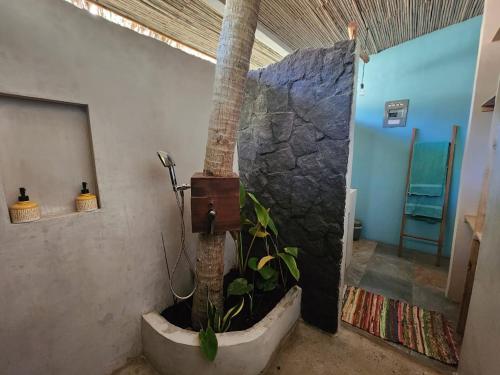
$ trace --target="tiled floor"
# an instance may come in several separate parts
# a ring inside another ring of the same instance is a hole
[[[426,309],[441,312],[455,327],[458,319],[459,309],[459,304],[448,300],[445,296],[449,259],[443,259],[440,267],[435,267],[435,256],[429,254],[413,251],[404,251],[401,258],[397,256],[397,247],[366,240],[354,241],[353,253],[351,262],[347,269],[345,277],[345,285],[357,286],[378,294],[395,299],[403,300]],[[387,343],[392,346],[425,364],[437,367],[444,371],[453,372],[454,369],[424,356],[400,345]],[[369,334],[352,327],[361,335],[370,336]],[[460,346],[461,337],[455,335],[457,345]],[[345,322],[343,326],[349,326]]]
[[[459,310],[459,305],[445,298],[445,291],[447,279],[447,272],[449,264],[448,259],[443,259],[441,267],[434,266],[436,256],[414,251],[404,251],[402,258],[397,257],[397,247],[364,240],[354,242],[352,260],[346,272],[346,284],[361,287],[365,289],[391,298],[404,300],[410,303],[424,308],[441,312],[453,323],[457,322]]]

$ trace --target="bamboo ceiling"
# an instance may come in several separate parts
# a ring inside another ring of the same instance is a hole
[[[292,49],[311,47],[329,46],[340,40],[347,39],[347,24],[353,20],[358,23],[360,44],[370,55],[422,35],[482,14],[484,0],[262,0],[259,21],[276,35]],[[222,18],[219,14],[201,0],[92,0],[96,3],[210,56],[215,56]],[[280,60],[282,56],[261,42],[256,40],[252,57],[252,67],[260,67]]]

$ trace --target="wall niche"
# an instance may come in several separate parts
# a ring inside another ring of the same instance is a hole
[[[82,181],[86,181],[91,193],[98,195],[97,185],[88,110],[86,105],[59,102],[33,98],[5,95],[0,94],[0,183],[2,184],[7,206],[16,202],[19,194],[19,187],[25,187],[31,200],[36,201],[40,206],[43,218],[60,216],[75,212],[75,198],[80,192]]]

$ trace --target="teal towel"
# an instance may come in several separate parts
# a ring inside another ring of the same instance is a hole
[[[409,194],[414,195],[436,197],[443,195],[447,169],[447,163],[449,146],[449,142],[428,142],[424,143],[416,143],[414,149],[410,179]]]
[[[438,197],[434,197],[414,195],[408,195],[407,200],[405,207],[405,214],[414,216],[416,220],[417,219],[422,219],[428,221],[429,218],[433,222],[442,220],[442,213],[444,201],[444,194]]]

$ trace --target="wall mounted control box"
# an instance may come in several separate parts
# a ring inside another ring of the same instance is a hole
[[[403,100],[387,101],[385,104],[384,118],[383,127],[405,127],[407,118],[409,101],[408,99]]]
[[[191,178],[191,211],[192,233],[222,233],[226,231],[238,231],[240,227],[239,186],[240,182],[239,178],[235,173],[233,176],[223,177],[208,176],[201,173],[195,173]]]

